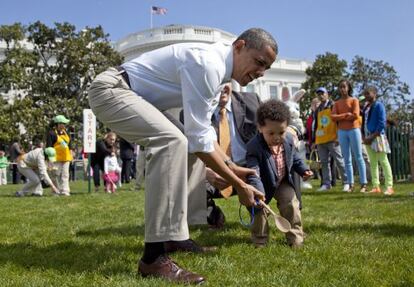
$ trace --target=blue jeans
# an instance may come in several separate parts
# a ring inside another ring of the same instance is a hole
[[[367,184],[366,172],[366,168],[362,153],[362,141],[361,132],[359,128],[355,128],[350,130],[338,130],[338,137],[345,165],[345,169],[347,177],[347,184],[353,184],[354,182],[353,171],[351,155],[351,149],[356,161],[358,167],[360,179],[360,184]]]

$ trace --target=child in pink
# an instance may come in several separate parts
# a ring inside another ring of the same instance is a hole
[[[118,160],[116,156],[116,151],[115,147],[112,147],[111,152],[111,154],[105,157],[104,162],[104,171],[103,178],[105,182],[105,191],[109,193],[115,193],[116,189],[116,185],[120,179],[121,169],[121,168],[118,163]]]

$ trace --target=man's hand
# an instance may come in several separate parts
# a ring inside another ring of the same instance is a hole
[[[220,190],[224,189],[230,186],[230,183],[222,177],[216,173],[211,169],[210,168],[206,168],[206,177],[209,183],[216,188]]]
[[[238,166],[235,164],[233,164],[228,167],[241,179],[241,180],[246,181],[248,176],[252,175],[256,175],[256,171],[253,169]]]
[[[52,184],[51,187],[52,191],[56,194],[59,194],[60,192],[58,188]]]
[[[237,188],[237,190],[239,198],[239,202],[243,205],[248,207],[256,205],[255,199],[261,200],[264,201],[265,197],[263,193],[259,192],[256,188],[250,185],[246,184],[243,188]]]
[[[309,178],[313,176],[313,172],[310,170],[306,170],[303,175],[303,177],[302,175],[304,181],[308,180]]]

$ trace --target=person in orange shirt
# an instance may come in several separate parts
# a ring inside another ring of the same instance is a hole
[[[335,102],[331,115],[332,120],[338,122],[338,137],[342,153],[345,163],[345,167],[347,178],[347,182],[351,187],[348,191],[353,191],[354,180],[351,153],[352,152],[355,158],[358,167],[361,187],[359,192],[367,192],[367,187],[366,168],[362,153],[362,147],[361,124],[359,118],[360,113],[359,100],[351,96],[353,91],[351,83],[347,80],[343,79],[338,83],[341,98]]]

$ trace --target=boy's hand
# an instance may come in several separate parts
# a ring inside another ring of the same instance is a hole
[[[309,178],[313,176],[313,172],[310,170],[306,170],[303,175],[303,177],[302,175],[304,181],[308,180]]]

